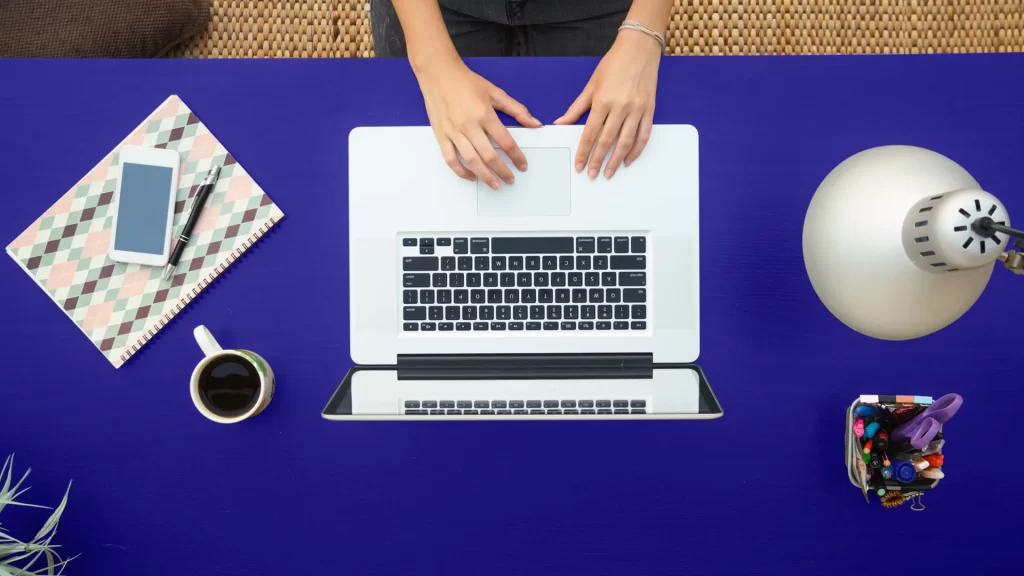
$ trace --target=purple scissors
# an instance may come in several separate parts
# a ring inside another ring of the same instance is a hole
[[[956,394],[948,394],[936,400],[925,410],[908,422],[901,425],[894,430],[891,436],[891,441],[896,442],[909,441],[911,448],[918,450],[924,448],[938,433],[941,425],[950,419],[958,410],[962,404],[962,397]]]

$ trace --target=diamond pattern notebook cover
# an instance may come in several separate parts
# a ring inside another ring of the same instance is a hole
[[[42,288],[116,368],[120,367],[218,276],[285,216],[282,212],[179,97],[171,96],[116,148],[7,247],[7,252]],[[222,165],[220,177],[202,212],[172,278],[162,281],[163,268],[113,262],[108,256],[114,210],[113,202],[118,172],[118,152],[124,145],[175,149],[182,159],[174,218],[172,248],[187,216],[186,207],[211,166]]]

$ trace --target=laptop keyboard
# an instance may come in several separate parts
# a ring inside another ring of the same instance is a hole
[[[637,399],[630,400],[618,399],[614,400],[482,400],[404,400],[403,408],[406,415],[520,415],[561,414],[574,415],[601,414],[646,414],[647,400]]]
[[[527,236],[412,236],[400,238],[400,260],[402,283],[400,294],[402,331],[407,333],[508,332],[646,332],[648,319],[648,256],[646,235],[595,235]]]

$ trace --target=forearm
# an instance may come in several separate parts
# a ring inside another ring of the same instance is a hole
[[[662,34],[664,34],[668,28],[672,5],[672,0],[634,0],[627,15],[627,19],[637,22]]]
[[[405,37],[410,66],[418,73],[425,66],[432,62],[454,59],[459,57],[449,35],[437,1],[431,0],[392,0],[395,10],[398,15]]]

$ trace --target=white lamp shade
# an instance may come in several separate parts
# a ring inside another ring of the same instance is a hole
[[[950,272],[928,272],[911,261],[904,243],[903,228],[909,213],[921,200],[959,190],[980,188],[973,177],[959,165],[942,155],[925,149],[908,146],[883,146],[858,153],[838,165],[822,182],[811,201],[805,217],[803,233],[803,253],[808,276],[818,296],[830,312],[850,328],[866,335],[887,340],[905,340],[928,335],[953,323],[976,302],[990,279],[994,265],[994,256],[978,267]]]

